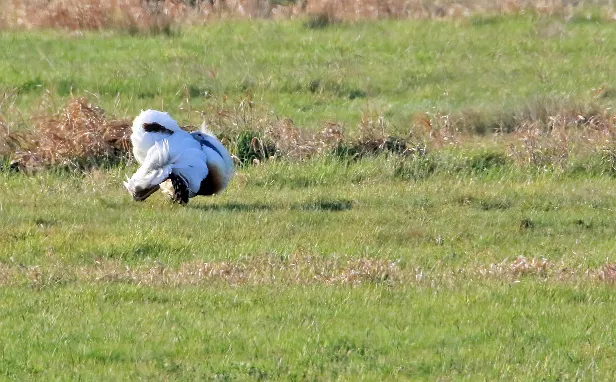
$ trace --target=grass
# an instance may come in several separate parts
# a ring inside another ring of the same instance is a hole
[[[91,265],[99,258],[117,260],[135,265],[150,261],[172,266],[195,260],[235,261],[244,257],[277,254],[284,256],[295,254],[363,257],[409,262],[413,266],[429,269],[445,261],[453,266],[487,265],[520,255],[569,262],[567,266],[574,267],[582,263],[600,267],[612,249],[609,211],[613,207],[610,196],[611,177],[570,174],[535,174],[507,166],[485,174],[446,169],[425,179],[414,180],[399,177],[395,161],[379,158],[351,164],[334,160],[314,160],[308,164],[273,163],[241,170],[230,190],[220,197],[196,200],[185,209],[169,205],[159,196],[147,203],[134,203],[125,194],[120,181],[131,169],[110,170],[78,176],[43,174],[37,176],[5,175],[1,201],[4,218],[3,248],[15,262],[26,265],[52,265],[58,260],[72,264]],[[522,221],[531,220],[533,226],[525,230]],[[195,225],[204,227],[204,233],[195,232]]]
[[[0,133],[19,132],[0,142],[1,155],[12,152],[35,129],[48,135],[88,132],[87,139],[110,151],[122,136],[103,137],[119,118],[132,118],[142,107],[168,109],[183,124],[199,124],[202,118],[247,157],[223,195],[194,199],[185,207],[172,205],[157,194],[143,203],[133,202],[120,183],[137,165],[125,160],[83,170],[60,165],[33,173],[11,171],[8,159],[0,161],[0,305],[0,379],[114,379],[297,380],[610,379],[614,373],[613,289],[616,276],[613,213],[614,149],[613,87],[610,62],[615,58],[613,29],[607,19],[532,14],[475,16],[446,22],[432,20],[325,23],[320,29],[306,27],[305,20],[213,22],[204,27],[186,26],[171,34],[143,34],[122,30],[83,32],[3,30],[0,36]],[[253,142],[253,134],[275,139],[275,156],[265,161]],[[74,118],[70,107],[82,95],[101,108],[78,109],[91,117]],[[334,138],[345,134],[339,146],[304,147],[325,138],[324,126]],[[93,145],[64,139],[61,146],[92,150]]]
[[[232,380],[307,379],[473,379],[553,379],[608,379],[613,372],[614,340],[611,288],[601,286],[580,291],[556,285],[527,284],[513,285],[489,283],[435,292],[431,289],[370,287],[352,288],[221,288],[216,285],[178,290],[119,285],[102,286],[63,286],[40,291],[8,292],[3,299],[11,308],[4,317],[1,331],[4,337],[2,359],[6,378],[98,378],[102,375],[125,380],[143,378]],[[543,314],[537,314],[537,306],[543,307]]]
[[[1,172],[0,281],[4,288],[2,326],[2,373],[6,378],[95,378],[104,374],[115,378],[224,379],[305,379],[566,378],[608,378],[613,373],[612,286],[598,274],[614,250],[611,211],[615,208],[610,177],[555,173],[525,173],[510,164],[485,172],[439,170],[430,177],[415,181],[397,177],[394,161],[379,157],[351,163],[337,160],[316,159],[308,163],[270,162],[241,170],[230,189],[220,197],[194,200],[184,208],[168,204],[158,195],[143,203],[133,203],[119,185],[120,178],[133,168],[118,168],[79,175],[47,172],[32,176]],[[548,267],[525,270],[515,260],[519,255],[549,261]]]
[[[336,24],[320,30],[307,29],[297,21],[212,23],[205,28],[186,28],[177,36],[132,36],[122,32],[84,33],[70,36],[62,32],[3,32],[0,43],[6,53],[0,61],[1,87],[6,91],[17,90],[17,95],[3,105],[5,119],[26,126],[32,125],[25,117],[38,113],[47,115],[58,110],[71,95],[86,96],[109,113],[121,117],[134,116],[141,108],[154,107],[168,110],[184,124],[198,124],[204,111],[212,118],[216,110],[230,108],[243,100],[254,102],[256,118],[266,115],[291,118],[296,125],[319,130],[325,122],[337,122],[354,131],[363,117],[378,115],[385,117],[395,128],[404,133],[410,130],[418,114],[454,114],[471,121],[466,125],[486,125],[485,132],[504,124],[529,109],[531,115],[545,108],[566,109],[573,103],[584,104],[597,102],[603,107],[613,107],[611,65],[616,54],[610,41],[616,38],[607,21],[585,22],[538,16],[497,17],[489,22],[384,21]],[[493,40],[494,35],[508,36],[504,39]]]

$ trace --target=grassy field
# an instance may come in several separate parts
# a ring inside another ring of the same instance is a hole
[[[85,95],[108,112],[120,117],[136,115],[142,108],[153,107],[168,109],[183,123],[200,123],[202,112],[252,99],[260,113],[291,118],[298,126],[317,129],[326,121],[339,122],[352,131],[363,117],[375,114],[385,117],[400,131],[407,132],[416,113],[458,113],[469,118],[478,113],[489,122],[507,119],[528,109],[538,112],[543,108],[598,102],[607,107],[613,107],[612,63],[616,55],[616,32],[607,21],[523,16],[475,17],[458,22],[414,21],[387,21],[333,24],[321,29],[312,29],[297,21],[215,23],[203,28],[182,28],[176,36],[131,36],[121,32],[81,32],[68,35],[64,32],[4,32],[0,35],[2,87],[18,93],[2,105],[6,113],[29,117],[42,106],[42,113],[55,112],[70,95]]]
[[[329,121],[358,134],[364,118],[386,120],[380,126],[393,134],[418,134],[417,115],[456,123],[436,138],[436,128],[408,140],[425,140],[429,153],[387,154],[356,158],[323,154],[304,161],[282,157],[240,167],[224,195],[194,199],[185,207],[170,204],[157,194],[143,203],[133,202],[120,182],[137,167],[131,161],[81,172],[55,168],[30,174],[0,168],[0,379],[311,380],[610,380],[616,371],[614,300],[615,264],[613,105],[614,27],[602,19],[525,16],[473,17],[455,21],[385,21],[331,24],[321,29],[308,28],[302,21],[214,23],[202,28],[184,28],[172,35],[132,35],[122,32],[3,31],[0,35],[1,122],[12,130],[31,131],[39,117],[57,113],[72,96],[85,96],[117,118],[130,118],[144,107],[165,108],[182,123],[198,124],[204,115],[221,134],[225,128],[262,129],[278,118],[290,117],[299,126],[317,132]],[[214,124],[223,112],[234,113],[241,126]],[[580,114],[589,122],[552,122]],[[244,119],[242,100],[255,102]],[[498,126],[514,132],[493,135]]]
[[[391,162],[381,158],[350,164],[330,160],[296,164],[274,162],[242,170],[224,196],[192,201],[186,208],[170,205],[158,196],[141,204],[132,202],[118,183],[129,168],[75,175],[48,173],[28,177],[3,173],[0,192],[3,308],[1,361],[3,376],[16,379],[114,376],[119,378],[218,379],[459,379],[578,379],[608,379],[614,372],[613,271],[605,265],[614,253],[614,209],[616,205],[611,178],[592,176],[524,174],[513,168],[494,169],[489,173],[437,174],[425,180],[411,181],[398,178]]]

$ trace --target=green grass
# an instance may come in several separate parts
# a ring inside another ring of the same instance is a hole
[[[264,380],[279,379],[300,380],[365,379],[369,380],[500,379],[609,379],[613,374],[614,344],[613,292],[607,287],[586,288],[582,291],[567,287],[529,282],[516,285],[497,283],[467,285],[455,290],[439,290],[403,287],[391,289],[371,286],[356,288],[299,287],[291,288],[230,288],[216,285],[178,290],[121,285],[99,286],[62,286],[40,291],[10,290],[4,294],[1,333],[4,339],[1,356],[4,377],[15,379],[81,379],[137,379]]]
[[[613,281],[606,264],[613,264],[616,237],[613,159],[603,150],[613,144],[590,125],[578,131],[574,122],[534,153],[542,157],[532,166],[504,154],[504,145],[516,137],[468,139],[416,156],[319,157],[306,161],[279,158],[240,168],[223,195],[194,199],[185,207],[170,204],[158,193],[143,203],[133,202],[120,182],[136,168],[131,163],[81,173],[54,169],[30,174],[11,172],[3,159],[0,170],[0,379],[307,380],[571,380],[609,380],[616,374]],[[321,29],[307,29],[301,21],[213,23],[202,28],[184,28],[173,36],[135,36],[119,32],[71,34],[49,31],[0,33],[0,91],[19,90],[0,104],[0,116],[13,128],[32,128],[31,116],[59,111],[71,94],[84,95],[118,117],[133,117],[142,107],[165,108],[183,123],[199,123],[202,113],[235,106],[243,99],[254,99],[257,109],[242,129],[264,116],[291,117],[297,125],[319,130],[324,121],[338,121],[353,131],[363,115],[384,115],[393,130],[407,132],[415,112],[448,112],[471,116],[479,127],[522,111],[529,120],[546,118],[546,106],[596,102],[603,108],[612,107],[616,30],[608,22],[528,16],[477,18],[456,22],[424,21],[387,21],[333,24]],[[512,265],[517,257],[547,261],[547,269],[516,270]]]
[[[385,116],[401,131],[407,131],[415,112],[478,110],[489,115],[517,111],[542,99],[590,101],[599,87],[613,88],[612,63],[616,58],[615,32],[608,22],[528,16],[476,18],[455,23],[428,21],[388,21],[334,24],[322,29],[308,29],[300,21],[214,23],[202,28],[184,28],[175,36],[132,36],[119,32],[68,34],[57,32],[30,32],[4,31],[0,37],[0,47],[4,53],[0,59],[0,89],[20,89],[14,106],[25,116],[33,114],[43,100],[56,111],[71,94],[86,95],[109,112],[121,117],[133,117],[141,108],[152,107],[167,109],[182,122],[200,122],[199,112],[222,106],[224,96],[231,106],[245,98],[252,98],[260,109],[282,117],[289,117],[300,126],[319,128],[324,121],[337,121],[354,130],[362,114],[378,113]],[[600,102],[613,107],[612,92],[608,91]]]
[[[303,163],[275,162],[241,169],[225,195],[192,200],[187,207],[172,206],[157,194],[144,203],[132,202],[119,181],[133,167],[76,175],[48,172],[33,176],[0,173],[0,263],[13,273],[4,273],[0,334],[4,339],[0,356],[3,376],[18,379],[82,378],[235,379],[460,379],[608,379],[614,372],[613,288],[589,274],[613,256],[616,230],[611,212],[616,208],[611,177],[557,172],[531,173],[509,165],[478,172],[471,167],[439,170],[421,181],[400,178],[394,159],[374,158],[351,163],[327,159]],[[287,258],[295,255],[326,259],[380,259],[396,262],[402,273],[421,274],[422,279],[364,280],[361,284],[293,283],[291,277],[242,280],[207,278],[195,284],[152,284],[145,278],[86,277],[88,272],[96,273],[99,262],[115,262],[119,267],[174,269],[199,262],[248,264],[247,273],[255,272],[250,259]],[[546,273],[482,275],[475,270],[494,264],[508,264],[519,255],[546,259],[556,266]],[[564,269],[578,269],[577,278],[559,278]]]
[[[616,233],[609,211],[616,207],[611,190],[612,178],[601,175],[591,177],[551,173],[546,175],[527,173],[509,165],[484,174],[465,170],[442,170],[424,180],[415,181],[400,177],[397,161],[378,158],[351,163],[326,159],[297,164],[282,162],[242,169],[229,190],[222,197],[194,199],[186,208],[168,204],[158,195],[145,203],[134,203],[121,186],[121,178],[133,168],[78,176],[43,174],[37,176],[5,175],[1,199],[3,214],[2,247],[19,263],[34,265],[58,260],[74,263],[90,264],[97,257],[117,259],[133,264],[156,260],[171,265],[198,259],[235,260],[243,256],[272,253],[289,254],[300,251],[328,256],[335,254],[396,260],[427,268],[447,262],[454,266],[465,266],[478,262],[486,264],[521,255],[566,261],[571,267],[581,263],[601,265],[615,247],[611,239]],[[521,232],[520,225],[525,218],[534,221],[533,229]],[[441,246],[436,242],[439,237],[445,241]]]

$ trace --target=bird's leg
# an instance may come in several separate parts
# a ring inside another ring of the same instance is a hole
[[[181,176],[177,174],[171,173],[168,179],[171,181],[173,189],[173,193],[171,196],[172,201],[176,203],[183,204],[187,204],[189,199],[189,191],[187,181]]]

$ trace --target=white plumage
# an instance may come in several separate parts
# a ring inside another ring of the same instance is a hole
[[[200,132],[189,133],[181,128],[167,113],[153,110],[145,110],[133,121],[131,138],[134,156],[141,166],[124,184],[135,200],[144,200],[161,187],[175,202],[187,203],[189,198],[199,195],[210,195],[220,192],[226,187],[234,172],[233,162],[226,148],[204,126]]]
[[[192,132],[191,136],[200,143],[201,149],[205,154],[207,158],[207,165],[210,175],[208,176],[212,183],[210,190],[202,190],[206,193],[216,193],[226,188],[234,173],[234,163],[230,154],[226,148],[222,144],[203,124],[200,131]]]

